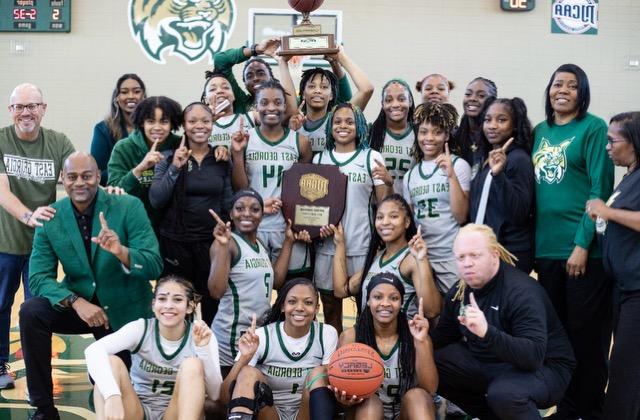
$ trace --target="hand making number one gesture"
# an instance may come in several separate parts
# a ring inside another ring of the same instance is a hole
[[[512,136],[510,139],[505,142],[502,146],[489,152],[488,163],[492,176],[498,175],[504,168],[506,164],[507,158],[506,153],[508,150],[510,145],[513,143],[514,139]]]
[[[217,241],[222,245],[228,245],[230,241],[231,237],[231,225],[230,221],[225,224],[223,220],[216,214],[214,210],[210,209],[209,208],[209,212],[216,221],[217,223],[213,231],[213,235],[216,241]]]
[[[186,147],[186,137],[184,134],[178,148],[174,151],[172,165],[179,169],[183,167],[188,160],[191,155],[192,151]]]
[[[121,254],[123,246],[121,245],[118,234],[114,231],[110,229],[102,211],[99,214],[99,218],[101,226],[101,229],[97,237],[92,237],[91,240],[92,242],[97,244],[103,249],[117,256]]]
[[[244,117],[240,115],[239,120],[239,126],[238,131],[234,133],[231,139],[232,151],[236,153],[242,153],[246,147],[249,139],[249,134],[244,128]]]
[[[458,319],[461,324],[467,327],[468,330],[480,338],[484,338],[487,332],[488,326],[484,313],[479,307],[476,301],[474,294],[470,292],[469,296],[470,304],[465,307],[464,312]]]
[[[444,143],[444,153],[440,154],[435,160],[435,164],[445,172],[450,179],[454,175],[454,171],[452,159],[448,143]]]
[[[289,122],[289,126],[290,130],[294,131],[298,131],[302,127],[304,122],[306,118],[302,111],[305,105],[305,101],[303,100],[298,107],[296,112],[290,118]]]
[[[251,325],[238,340],[238,349],[240,353],[242,358],[244,358],[249,362],[257,350],[259,345],[259,338],[256,332],[256,314],[253,312]]]
[[[423,298],[420,298],[419,301],[418,312],[414,315],[413,319],[409,320],[409,326],[410,332],[414,339],[418,342],[423,342],[427,339],[428,335],[429,327],[429,322],[424,316]]]

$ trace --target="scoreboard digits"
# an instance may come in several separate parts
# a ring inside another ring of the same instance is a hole
[[[71,0],[0,0],[0,31],[9,32],[70,32],[71,16]]]

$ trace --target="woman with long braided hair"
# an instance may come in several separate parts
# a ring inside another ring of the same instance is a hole
[[[371,279],[366,289],[366,309],[361,312],[354,327],[343,332],[340,337],[339,346],[354,342],[366,344],[376,350],[383,360],[385,371],[384,381],[380,389],[372,396],[360,403],[335,387],[332,388],[339,402],[345,405],[353,407],[356,419],[435,419],[433,396],[437,388],[438,376],[433,357],[433,348],[428,334],[429,322],[423,315],[422,299],[420,299],[418,313],[408,321],[401,308],[405,290],[399,278],[391,273],[379,273]]]

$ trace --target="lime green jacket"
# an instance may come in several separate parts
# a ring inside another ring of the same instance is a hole
[[[69,197],[62,199],[52,205],[56,210],[55,217],[36,229],[29,267],[30,276],[29,283],[33,295],[47,298],[54,308],[63,310],[58,304],[73,292],[89,301],[95,293],[107,315],[111,328],[115,330],[134,319],[152,317],[151,309],[152,293],[149,281],[158,277],[162,269],[162,262],[157,241],[141,201],[130,195],[109,195],[98,189],[92,225],[92,237],[97,237],[101,229],[99,215],[102,211],[110,228],[118,234],[121,244],[129,248],[130,266],[127,270],[115,256],[95,244],[91,243],[91,261],[89,261]],[[62,265],[65,275],[61,282],[57,281],[58,261]]]

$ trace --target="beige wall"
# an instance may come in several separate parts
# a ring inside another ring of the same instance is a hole
[[[582,66],[590,77],[592,88],[592,111],[606,119],[616,112],[640,108],[640,71],[627,68],[627,56],[640,56],[640,0],[600,0],[600,33],[594,37],[550,34],[550,0],[538,0],[534,11],[520,14],[501,11],[497,0],[325,0],[323,8],[343,10],[344,16],[344,41],[346,50],[366,71],[377,88],[392,77],[403,77],[412,84],[420,77],[431,72],[443,72],[459,85],[452,93],[452,103],[460,108],[464,86],[474,77],[480,75],[493,79],[498,84],[500,96],[520,96],[526,100],[534,124],[543,118],[543,90],[552,71],[562,63],[573,62]],[[73,0],[72,32],[67,34],[42,34],[0,33],[0,95],[5,104],[12,88],[20,82],[31,81],[43,88],[49,107],[44,123],[48,127],[66,132],[79,149],[89,149],[93,125],[107,112],[110,93],[117,77],[124,72],[137,72],[146,83],[150,94],[163,94],[174,97],[184,105],[199,98],[204,70],[210,66],[205,60],[190,66],[179,58],[167,56],[166,64],[156,64],[146,57],[130,35],[127,19],[127,0]],[[247,38],[247,11],[249,7],[287,8],[286,0],[236,0],[238,16],[229,46],[240,46]],[[378,113],[379,91],[376,92],[366,115],[372,118]],[[16,41],[26,45],[26,55],[11,55],[11,44]],[[0,112],[0,126],[11,123],[8,111]]]

